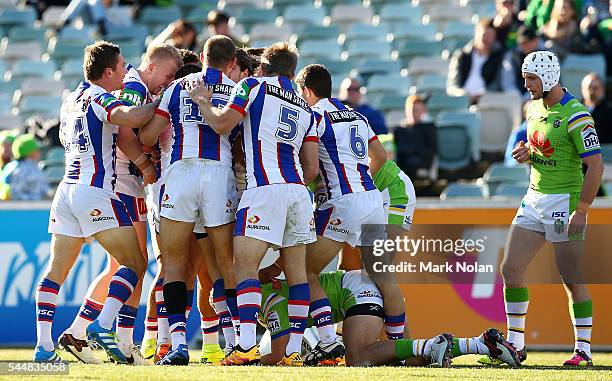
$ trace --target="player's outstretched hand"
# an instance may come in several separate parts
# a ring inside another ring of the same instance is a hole
[[[196,81],[185,81],[185,87],[188,92],[190,97],[196,102],[200,101],[209,102],[212,97],[212,89],[207,86],[200,80]]]
[[[587,217],[586,214],[576,211],[574,211],[571,215],[569,219],[568,228],[568,235],[572,235],[580,233],[584,231],[586,225],[586,221]]]
[[[520,141],[517,147],[512,151],[512,155],[515,160],[521,164],[527,162],[529,158],[529,145],[524,143],[523,141]]]

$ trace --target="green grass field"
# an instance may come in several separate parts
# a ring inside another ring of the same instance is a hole
[[[240,381],[247,380],[286,381],[300,379],[311,381],[322,380],[328,381],[353,380],[383,380],[417,379],[508,380],[612,380],[612,353],[596,353],[593,358],[597,366],[591,369],[564,369],[560,364],[569,357],[567,353],[540,352],[530,352],[526,365],[519,369],[497,368],[486,368],[474,365],[478,357],[472,355],[455,359],[450,369],[393,367],[353,368],[338,367],[334,368],[304,368],[298,369],[256,366],[250,367],[228,367],[210,366],[194,363],[187,367],[141,367],[119,366],[110,364],[100,365],[86,365],[78,363],[70,363],[69,375],[53,376],[0,376],[0,380],[34,379],[55,380],[91,380],[144,381],[207,380]],[[31,359],[32,349],[1,349],[0,354],[0,361],[17,360],[25,361]],[[199,353],[192,352],[193,361],[199,359]],[[69,354],[63,357],[69,359]]]

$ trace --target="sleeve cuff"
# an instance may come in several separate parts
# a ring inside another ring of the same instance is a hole
[[[319,142],[319,138],[316,136],[306,136],[303,141],[306,142],[313,142],[317,143]]]
[[[162,116],[166,118],[166,119],[170,119],[169,113],[161,109],[157,108],[154,113]]]
[[[116,102],[112,104],[107,108],[105,108],[107,117],[107,122],[111,123],[110,119],[110,115],[112,110],[117,107],[122,105],[122,103],[120,102]]]
[[[230,108],[235,110],[239,112],[243,117],[246,116],[246,111],[241,107],[233,103],[231,103],[230,106]]]
[[[375,135],[369,139],[368,142],[369,143],[370,143],[375,140],[379,140],[378,139],[377,135]]]
[[[583,154],[579,154],[580,157],[583,158],[597,154],[601,153],[601,150],[599,149],[595,150],[594,150],[582,153]]]

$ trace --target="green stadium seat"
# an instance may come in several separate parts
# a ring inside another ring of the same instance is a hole
[[[19,109],[19,113],[24,116],[40,115],[50,117],[55,117],[59,116],[61,106],[62,102],[61,97],[55,97],[36,95],[25,97],[21,102]]]
[[[333,25],[327,26],[315,25],[311,25],[306,28],[300,32],[297,36],[298,38],[297,42],[299,47],[304,41],[315,40],[337,40],[340,33],[339,27]]]
[[[63,165],[61,166],[57,165],[59,166],[49,166],[44,168],[43,172],[46,176],[50,184],[55,186],[60,183],[64,176],[65,169]]]
[[[57,67],[54,61],[44,62],[40,61],[20,60],[15,63],[10,71],[5,76],[6,79],[25,79],[35,77],[43,79],[52,79],[57,69]]]
[[[404,44],[408,41],[435,41],[437,31],[435,26],[431,24],[421,25],[423,24],[405,24],[398,28],[393,31],[393,39],[394,45],[397,49],[403,44]]]
[[[29,41],[38,41],[41,45],[46,43],[46,37],[45,35],[47,31],[45,28],[30,26],[16,26],[11,29],[8,35],[10,42]]]
[[[250,31],[249,36],[250,39],[258,40],[259,39],[266,39],[278,41],[287,41],[291,38],[292,30],[290,26],[285,24],[281,26],[278,26],[273,23],[258,23],[253,26]]]
[[[310,40],[303,42],[300,46],[300,57],[308,58],[309,57],[316,58],[320,58],[339,59],[342,50],[336,41]]]
[[[511,133],[512,129],[519,126],[522,120],[522,99],[517,93],[491,92],[486,92],[480,99],[476,107],[481,114],[481,122],[483,127],[481,130],[481,150],[486,152],[499,153],[503,153],[506,147],[507,141]]]
[[[411,76],[419,76],[429,74],[439,75],[447,78],[448,72],[448,68],[449,64],[447,60],[439,56],[418,56],[411,59],[411,60],[408,66],[408,71]]]
[[[408,41],[403,41],[397,49],[399,55],[404,65],[408,65],[411,60],[416,57],[429,56],[441,56],[443,49],[442,43],[438,41],[423,41],[412,40]]]
[[[52,38],[49,42],[48,51],[49,57],[62,64],[66,60],[71,59],[75,59],[80,58],[81,62],[84,54],[84,49],[89,43],[89,41],[85,41],[81,42],[77,41],[63,41],[56,38]]]
[[[349,73],[353,67],[353,63],[349,61],[336,60],[328,59],[321,59],[316,62],[309,62],[312,63],[318,63],[324,65],[327,69],[332,75],[339,75]]]
[[[138,61],[140,61],[140,57],[144,50],[140,44],[135,41],[130,42],[126,42],[122,43],[120,47],[122,55],[124,56],[127,62],[133,65],[138,65],[138,62],[135,62],[134,58],[139,58]],[[132,61],[127,61],[128,58],[132,59]]]
[[[338,4],[333,7],[330,14],[330,23],[339,26],[341,30],[346,31],[351,25],[356,23],[369,24],[372,22],[373,12],[372,8],[366,7],[359,4]]]
[[[525,166],[507,167],[500,163],[493,163],[486,171],[483,176],[483,181],[488,184],[488,185],[493,194],[498,186],[503,183],[529,183],[529,169]]]
[[[303,4],[305,2],[302,0],[273,0],[272,3],[272,7],[277,10],[280,14],[284,14],[285,10],[290,6],[299,5]]]
[[[148,28],[144,25],[134,24],[136,25],[127,26],[115,27],[111,29],[108,33],[105,38],[109,41],[116,42],[121,46],[122,43],[128,41],[136,41],[139,45],[144,46],[145,41],[148,34]]]
[[[457,22],[470,23],[473,14],[470,8],[458,6],[449,6],[449,4],[436,4],[431,7],[427,13],[427,17],[430,23],[438,26],[438,31],[443,30],[446,25],[453,21]]]
[[[406,2],[386,4],[380,8],[380,24],[384,24],[389,26],[393,30],[404,25],[413,24],[421,24],[422,12],[420,6],[413,6],[411,3],[406,1]]]
[[[436,119],[436,125],[440,126],[451,125],[462,125],[466,126],[470,139],[471,151],[472,159],[475,161],[479,161],[481,156],[480,149],[481,121],[479,112],[473,112],[465,110],[466,111],[442,111],[437,114]]]
[[[451,198],[484,198],[488,197],[488,191],[485,186],[480,184],[466,183],[449,183],[440,195],[440,199],[445,200]]]
[[[387,42],[371,41],[353,41],[348,46],[347,52],[350,60],[357,64],[359,60],[365,61],[365,59],[389,59],[391,54],[391,46]]]
[[[278,15],[276,10],[272,9],[243,8],[237,13],[236,19],[244,26],[247,33],[248,33],[253,25],[259,23],[274,23]]]
[[[467,111],[469,104],[469,98],[466,96],[459,96],[437,95],[434,94],[429,100],[427,105],[429,110],[432,115],[437,115],[441,111]]]
[[[498,185],[495,189],[489,191],[496,197],[518,197],[516,198],[522,197],[526,194],[529,187],[529,182],[524,182],[522,183],[502,183]]]
[[[372,41],[381,42],[385,42],[390,29],[384,25],[356,24],[352,24],[349,28],[345,34],[345,44],[353,42]]]
[[[23,98],[29,96],[34,95],[61,96],[66,88],[65,84],[63,80],[52,80],[36,78],[30,78],[23,81],[20,88],[14,93],[13,100],[13,105],[18,105]]]
[[[18,115],[6,114],[8,115],[0,115],[0,130],[4,130],[17,128],[21,128],[23,125],[23,119]]]
[[[333,8],[335,6],[340,4],[345,5],[360,5],[362,4],[362,0],[321,0],[322,4],[329,9]]]
[[[373,106],[379,111],[384,113],[396,110],[397,111],[404,110],[406,97],[402,95],[398,94],[393,94],[377,93],[381,96],[376,96],[376,92],[373,96],[369,94],[368,98]]]
[[[291,5],[286,8],[283,14],[283,25],[290,25],[294,31],[303,30],[308,35],[310,27],[305,29],[305,26],[310,25],[315,26],[319,25],[320,26],[326,14],[325,7],[317,8],[312,5]],[[324,31],[318,30],[324,34],[326,30],[331,33],[337,26],[332,26],[333,29],[327,29]],[[321,35],[319,39],[327,38]],[[313,35],[317,32],[309,32]],[[336,34],[335,39],[337,36],[337,32]]]
[[[140,15],[139,22],[147,26],[151,30],[160,24],[165,26],[175,21],[181,17],[180,9],[176,6],[165,7],[147,6],[142,11]]]
[[[399,73],[401,69],[401,65],[399,61],[395,60],[385,59],[367,59],[362,63],[355,69],[357,75],[359,75],[366,84],[372,75],[379,74],[388,74]]]
[[[44,160],[48,167],[53,165],[58,166],[63,166],[65,161],[65,152],[64,148],[58,147],[51,147],[45,155]]]
[[[429,93],[441,91],[446,91],[446,85],[447,79],[443,76],[438,75],[434,74],[426,74],[421,76],[420,76],[416,84],[416,91],[419,93]]]
[[[561,84],[565,87],[574,95],[578,97],[580,96],[580,87],[582,79],[590,72],[596,72],[605,82],[606,76],[606,62],[604,56],[601,54],[584,55],[568,54],[561,65]]]
[[[204,10],[207,12],[217,8],[217,0],[177,0],[173,3],[178,6],[181,10],[184,15],[192,12],[198,9]],[[207,19],[205,18],[196,21],[202,22]]]
[[[0,9],[0,27],[5,29],[9,29],[15,26],[29,26],[33,25],[36,18],[36,14],[33,7],[24,7],[26,8],[6,9]]]
[[[12,102],[11,97],[13,96],[10,94],[4,93],[0,93],[0,115],[2,116],[9,115],[11,112],[11,106]]]
[[[402,76],[399,74],[377,74],[370,77],[366,85],[368,97],[369,96],[380,94],[387,94],[400,95],[404,97],[404,101],[409,92],[412,84],[410,77]]]
[[[0,43],[0,58],[6,61],[15,61],[21,59],[40,60],[43,52],[41,45],[38,41],[15,42],[9,41],[8,37],[4,37]]]
[[[470,136],[466,126],[462,125],[445,125],[437,127],[438,145],[438,166],[440,170],[445,170],[452,171],[461,169],[467,167],[471,162],[472,157],[470,148],[471,146]]]
[[[61,30],[59,34],[59,37],[63,43],[63,41],[88,41],[88,44],[95,42],[96,38],[95,34],[97,30],[92,26],[86,27],[79,29],[72,27],[66,27]]]

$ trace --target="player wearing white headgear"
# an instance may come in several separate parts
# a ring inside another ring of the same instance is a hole
[[[528,265],[546,241],[552,242],[557,260],[558,268],[572,304],[572,314],[575,336],[575,355],[563,365],[570,366],[592,365],[590,346],[592,319],[592,301],[581,275],[581,263],[584,235],[588,210],[598,191],[603,171],[603,166],[599,143],[593,120],[587,109],[565,89],[559,85],[560,67],[557,57],[549,51],[535,51],[525,58],[522,69],[525,86],[533,100],[527,112],[527,131],[529,143],[521,143],[513,150],[513,156],[518,162],[531,164],[530,186],[513,221],[507,242],[502,268],[505,290],[505,303],[508,327],[508,341],[514,345],[524,359],[526,355],[524,338],[525,322],[529,302],[529,298],[525,274]],[[582,170],[583,162],[588,168],[583,178]]]

